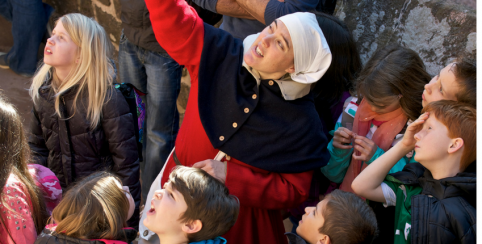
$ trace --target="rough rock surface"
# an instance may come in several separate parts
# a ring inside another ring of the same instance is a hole
[[[335,14],[347,24],[355,39],[363,62],[367,61],[375,51],[391,43],[397,43],[412,49],[417,52],[426,64],[428,72],[433,75],[438,73],[444,66],[456,57],[463,55],[475,57],[476,51],[476,14],[474,9],[467,5],[456,4],[451,1],[409,0],[338,0]]]

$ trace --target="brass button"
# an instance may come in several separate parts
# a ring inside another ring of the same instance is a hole
[[[269,83],[270,87],[271,86],[274,84],[273,80],[270,80]]]
[[[249,113],[249,108],[245,108],[244,111],[245,113]]]
[[[237,123],[235,122],[232,124],[233,128],[237,128]]]
[[[224,136],[220,136],[219,139],[220,141],[224,141]]]
[[[228,155],[227,154],[225,158],[227,161],[231,160],[231,157]]]
[[[148,230],[145,230],[143,233],[144,236],[147,236],[148,234]]]
[[[252,99],[256,99],[257,97],[256,93],[255,95],[254,93],[252,96]]]

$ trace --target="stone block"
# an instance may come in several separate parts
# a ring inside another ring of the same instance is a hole
[[[447,64],[458,56],[464,55],[475,58],[476,52],[476,11],[468,5],[464,5],[445,0],[407,0],[403,1],[397,0],[374,1],[370,0],[338,0],[335,15],[344,21],[352,32],[364,64],[375,51],[391,43],[397,43],[412,49],[418,53],[425,63],[428,71],[431,75],[435,75]]]

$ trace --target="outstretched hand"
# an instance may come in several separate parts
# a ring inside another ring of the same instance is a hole
[[[223,183],[225,183],[226,179],[227,165],[223,162],[209,159],[207,160],[201,161],[194,164],[192,167],[196,168],[200,168],[208,173],[212,176],[219,180]]]
[[[429,112],[427,112],[423,114],[416,120],[408,126],[401,141],[400,142],[403,146],[412,150],[415,146],[416,141],[414,137],[416,133],[417,133],[422,129],[423,125],[425,122],[429,117]]]

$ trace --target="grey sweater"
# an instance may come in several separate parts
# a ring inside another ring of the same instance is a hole
[[[285,0],[285,2],[280,2],[277,0],[270,0],[267,5],[264,15],[265,23],[269,24],[273,22],[275,19],[288,14],[296,12],[307,12],[315,10],[320,0]],[[257,33],[262,31],[267,26],[256,20],[253,20],[237,18],[224,15],[223,18],[223,22],[220,28],[228,32],[236,38],[244,39],[246,36]],[[203,8],[216,13],[216,5],[218,0],[192,0],[198,5]]]

